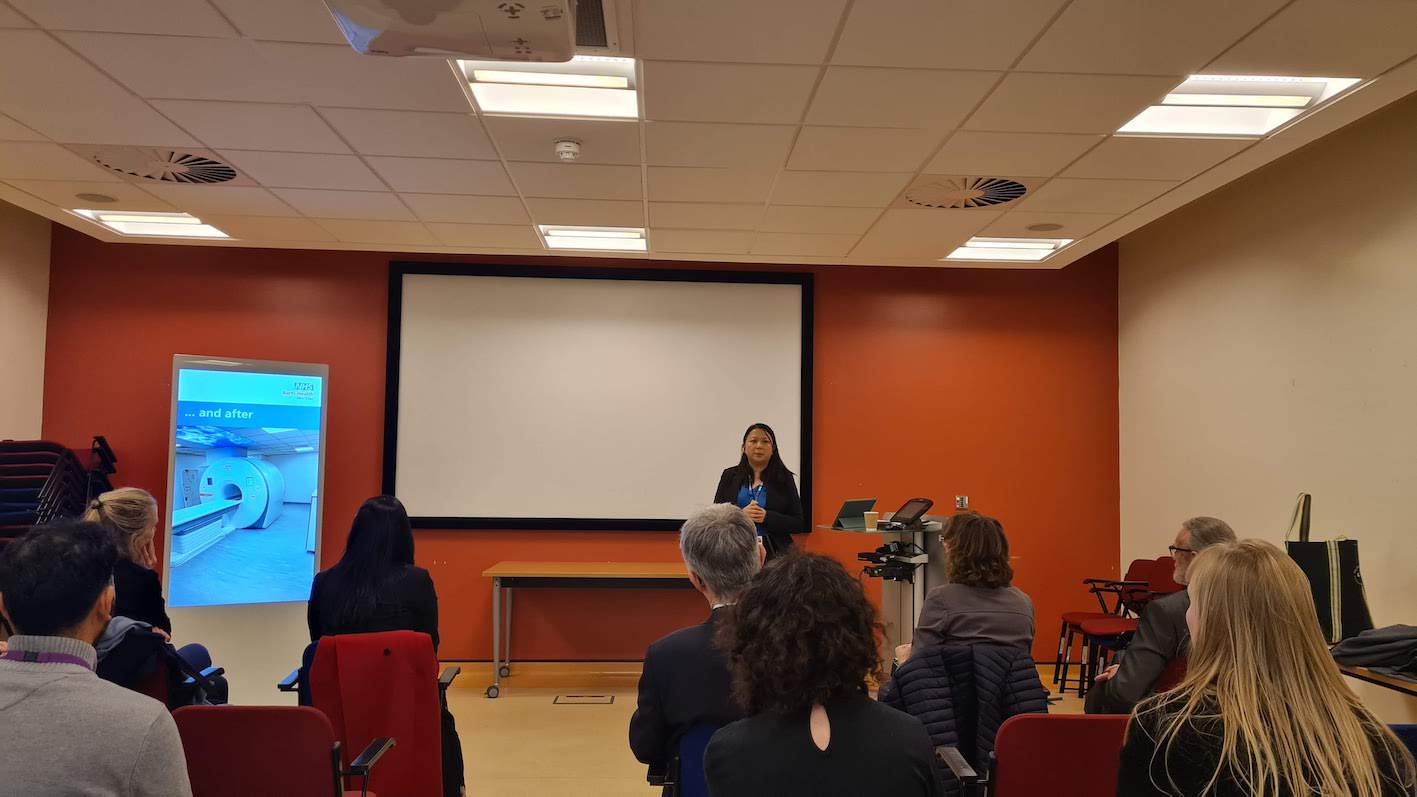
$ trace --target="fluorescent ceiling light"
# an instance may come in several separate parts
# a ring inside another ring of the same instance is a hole
[[[268,434],[272,434],[272,435],[296,431],[296,428],[283,428],[261,427],[262,431]]]
[[[1355,78],[1334,78],[1265,76],[1193,75],[1167,95],[1159,105],[1150,106],[1118,130],[1118,134],[1154,134],[1236,136],[1263,136],[1354,86],[1360,81]]]
[[[1073,239],[1025,238],[988,238],[974,237],[941,260],[962,261],[1018,261],[1035,262],[1044,260],[1071,243]]]
[[[631,58],[576,56],[570,62],[513,64],[500,61],[458,61],[459,65],[481,112],[494,114],[626,118],[638,118],[639,112],[635,79],[635,61]]]
[[[638,251],[642,252],[647,250],[647,238],[644,228],[624,228],[556,225],[538,225],[547,248],[554,249],[601,250],[624,251]]]
[[[294,446],[294,451],[298,453],[306,453],[313,452],[315,449],[311,446]]]
[[[96,222],[119,234],[133,236],[168,237],[229,238],[226,233],[186,213],[177,213],[75,209],[71,212]]]

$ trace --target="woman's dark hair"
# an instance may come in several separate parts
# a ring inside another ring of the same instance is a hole
[[[341,627],[357,626],[371,618],[375,611],[378,592],[393,572],[414,562],[414,545],[410,521],[403,505],[394,496],[382,495],[367,500],[360,507],[352,524],[343,556],[325,577],[329,590],[342,597],[337,616],[337,625]]]
[[[794,713],[835,698],[867,693],[866,677],[882,680],[876,639],[882,628],[861,586],[838,561],[818,554],[792,553],[775,560],[754,577],[720,627],[715,642],[729,657],[735,699],[752,715],[764,712]]]
[[[765,423],[754,423],[744,432],[740,450],[754,430],[760,430],[766,433],[772,441],[773,449],[770,459],[763,472],[762,477],[764,483],[791,484],[793,472],[788,469],[780,455],[775,432]],[[746,454],[740,451],[740,460],[737,466],[742,484],[751,486],[753,478],[753,469]]]
[[[946,576],[949,582],[972,586],[996,588],[1010,586],[1014,572],[1009,562],[1009,547],[1002,525],[997,519],[972,512],[953,515],[942,535],[942,541],[950,546],[946,559]]]

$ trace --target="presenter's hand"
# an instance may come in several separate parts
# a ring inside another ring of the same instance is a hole
[[[753,523],[762,523],[766,516],[765,510],[754,501],[744,508],[744,512]]]

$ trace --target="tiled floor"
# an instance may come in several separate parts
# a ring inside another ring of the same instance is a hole
[[[185,564],[172,568],[168,602],[175,606],[268,602],[300,601],[308,598],[314,571],[314,554],[306,550],[309,515],[309,504],[284,503],[280,517],[269,528],[236,530]]]

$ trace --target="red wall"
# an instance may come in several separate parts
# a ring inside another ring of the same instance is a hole
[[[1017,584],[1034,598],[1038,620],[1037,658],[1051,660],[1058,613],[1086,606],[1079,579],[1115,573],[1118,560],[1117,255],[1111,246],[1061,271],[813,267],[816,278],[814,415],[814,516],[829,519],[844,498],[874,494],[887,509],[914,495],[928,495],[945,507],[957,493],[1004,522],[1016,556]],[[120,458],[118,482],[148,487],[163,500],[167,475],[171,355],[178,353],[329,363],[330,367],[323,561],[335,560],[357,504],[380,491],[388,261],[395,256],[379,253],[105,244],[55,224],[52,259],[43,424],[45,438],[85,447],[93,434],[105,434]],[[483,532],[428,531],[417,534],[418,560],[433,573],[441,599],[442,656],[488,659],[490,644],[490,588],[480,571],[501,559],[664,561],[677,559],[674,535],[663,533]],[[513,653],[518,660],[637,660],[647,643],[675,627],[699,621],[706,609],[695,593],[597,591],[518,593]],[[805,538],[806,548],[836,555],[854,569],[861,540],[818,532]],[[508,258],[414,257],[406,258],[508,263]]]

